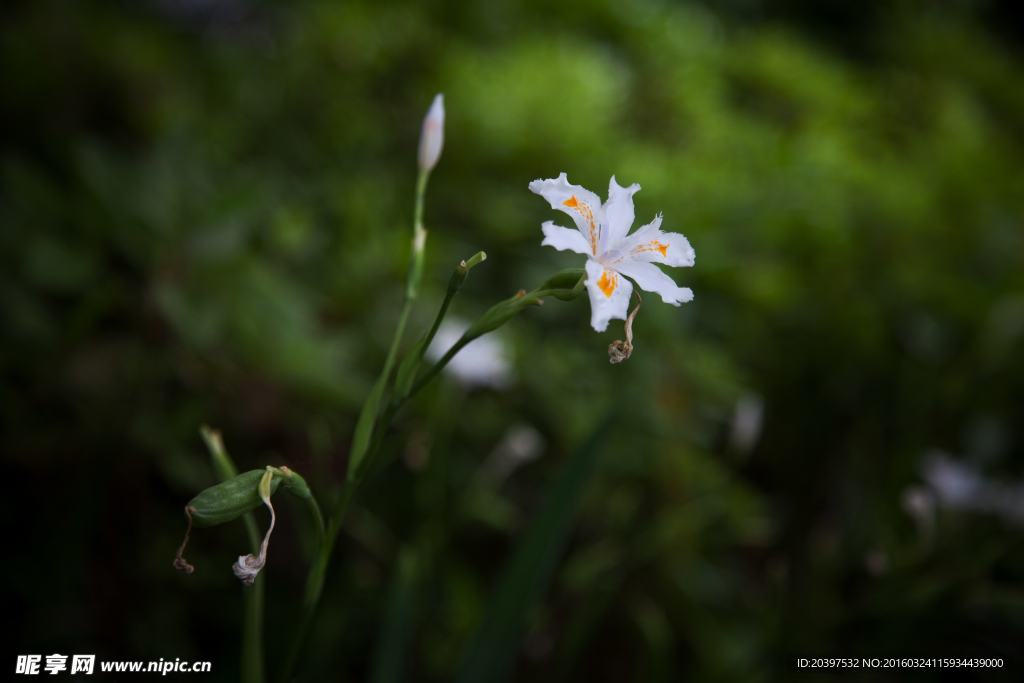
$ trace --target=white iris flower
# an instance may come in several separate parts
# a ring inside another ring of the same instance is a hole
[[[566,174],[562,172],[557,179],[537,180],[530,183],[529,189],[549,201],[553,208],[569,214],[575,221],[578,230],[567,229],[548,221],[541,225],[545,238],[541,244],[586,255],[586,284],[592,306],[592,326],[597,332],[605,331],[611,319],[626,319],[632,288],[629,277],[643,290],[660,294],[664,302],[676,305],[693,300],[691,288],[680,287],[654,264],[682,267],[695,265],[695,253],[684,236],[677,233],[664,233],[659,229],[663,218],[659,215],[649,224],[628,235],[635,217],[632,195],[641,189],[637,183],[623,189],[612,176],[609,188],[609,200],[602,205],[597,195],[579,186],[568,184]]]

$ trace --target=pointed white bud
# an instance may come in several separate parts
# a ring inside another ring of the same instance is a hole
[[[421,172],[430,172],[437,163],[443,147],[444,135],[444,121],[445,115],[443,99],[443,94],[437,94],[424,120],[421,135],[418,152],[418,162]]]

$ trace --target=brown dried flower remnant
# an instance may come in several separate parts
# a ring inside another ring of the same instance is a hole
[[[173,566],[179,571],[187,575],[194,571],[194,567],[187,562],[183,555],[184,550],[189,540],[192,523],[192,514],[195,510],[190,506],[186,506],[185,511],[189,521],[184,540],[177,552],[176,558],[173,562]]]
[[[633,337],[632,328],[633,321],[642,303],[639,293],[634,290],[638,300],[638,305],[630,314],[627,319],[624,327],[626,336],[625,342],[618,340],[609,345],[608,350],[611,364],[617,364],[629,358],[633,350],[632,341]]]
[[[269,467],[259,486],[259,494],[271,513],[271,522],[260,549],[260,553],[258,557],[251,554],[240,556],[232,568],[235,575],[247,586],[253,585],[256,577],[265,564],[269,539],[274,528],[276,519],[275,512],[270,500],[273,471]]]

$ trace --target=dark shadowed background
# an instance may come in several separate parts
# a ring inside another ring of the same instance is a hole
[[[10,628],[3,668],[19,654],[96,654],[99,659],[212,660],[211,680],[237,680],[243,595],[229,565],[248,546],[241,522],[194,532],[188,555],[197,572],[182,577],[170,566],[185,527],[182,505],[216,479],[197,429],[217,426],[241,470],[285,464],[306,476],[323,502],[338,492],[358,411],[385,356],[403,294],[420,121],[436,91],[446,94],[446,147],[429,186],[427,276],[405,349],[431,320],[453,266],[479,249],[487,252],[451,308],[465,320],[581,258],[541,246],[540,222],[558,217],[526,185],[561,173],[604,196],[609,177],[638,184],[637,226],[664,212],[664,229],[685,234],[697,252],[696,267],[669,271],[696,299],[677,309],[648,296],[634,326],[636,352],[626,364],[610,366],[605,349],[623,330],[592,331],[586,298],[528,309],[495,334],[512,366],[500,387],[475,387],[446,373],[400,413],[342,534],[300,669],[302,680],[447,681],[458,678],[505,569],[551,488],[602,422],[592,473],[579,473],[580,505],[536,602],[521,605],[526,633],[514,633],[504,681],[786,681],[798,676],[797,657],[1002,657],[1003,669],[815,672],[816,680],[1020,680],[1024,673],[1024,49],[1012,2],[613,1],[605,2],[370,2],[207,0],[76,2],[6,2],[0,20],[0,445],[5,476],[2,615]],[[278,496],[278,521],[267,564],[266,662],[273,680],[295,629],[313,533],[305,508]]]

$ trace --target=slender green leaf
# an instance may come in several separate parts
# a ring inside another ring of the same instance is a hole
[[[459,683],[492,683],[508,679],[513,671],[514,659],[527,626],[529,614],[544,594],[561,555],[575,517],[579,500],[595,468],[603,438],[614,418],[614,412],[601,422],[584,445],[575,453],[546,491],[539,509],[503,573],[457,679]]]
[[[385,620],[374,658],[372,683],[398,683],[401,679],[406,655],[415,625],[417,569],[417,558],[413,551],[406,549],[401,553],[385,616]]]
[[[377,416],[380,402],[384,391],[388,375],[384,371],[374,385],[361,410],[354,433],[348,469],[349,479],[354,476],[365,456],[373,435],[373,431]]]
[[[425,346],[428,337],[424,336],[409,352],[403,360],[398,369],[395,382],[395,395],[403,398],[408,396],[414,382],[416,374],[425,351]]]

